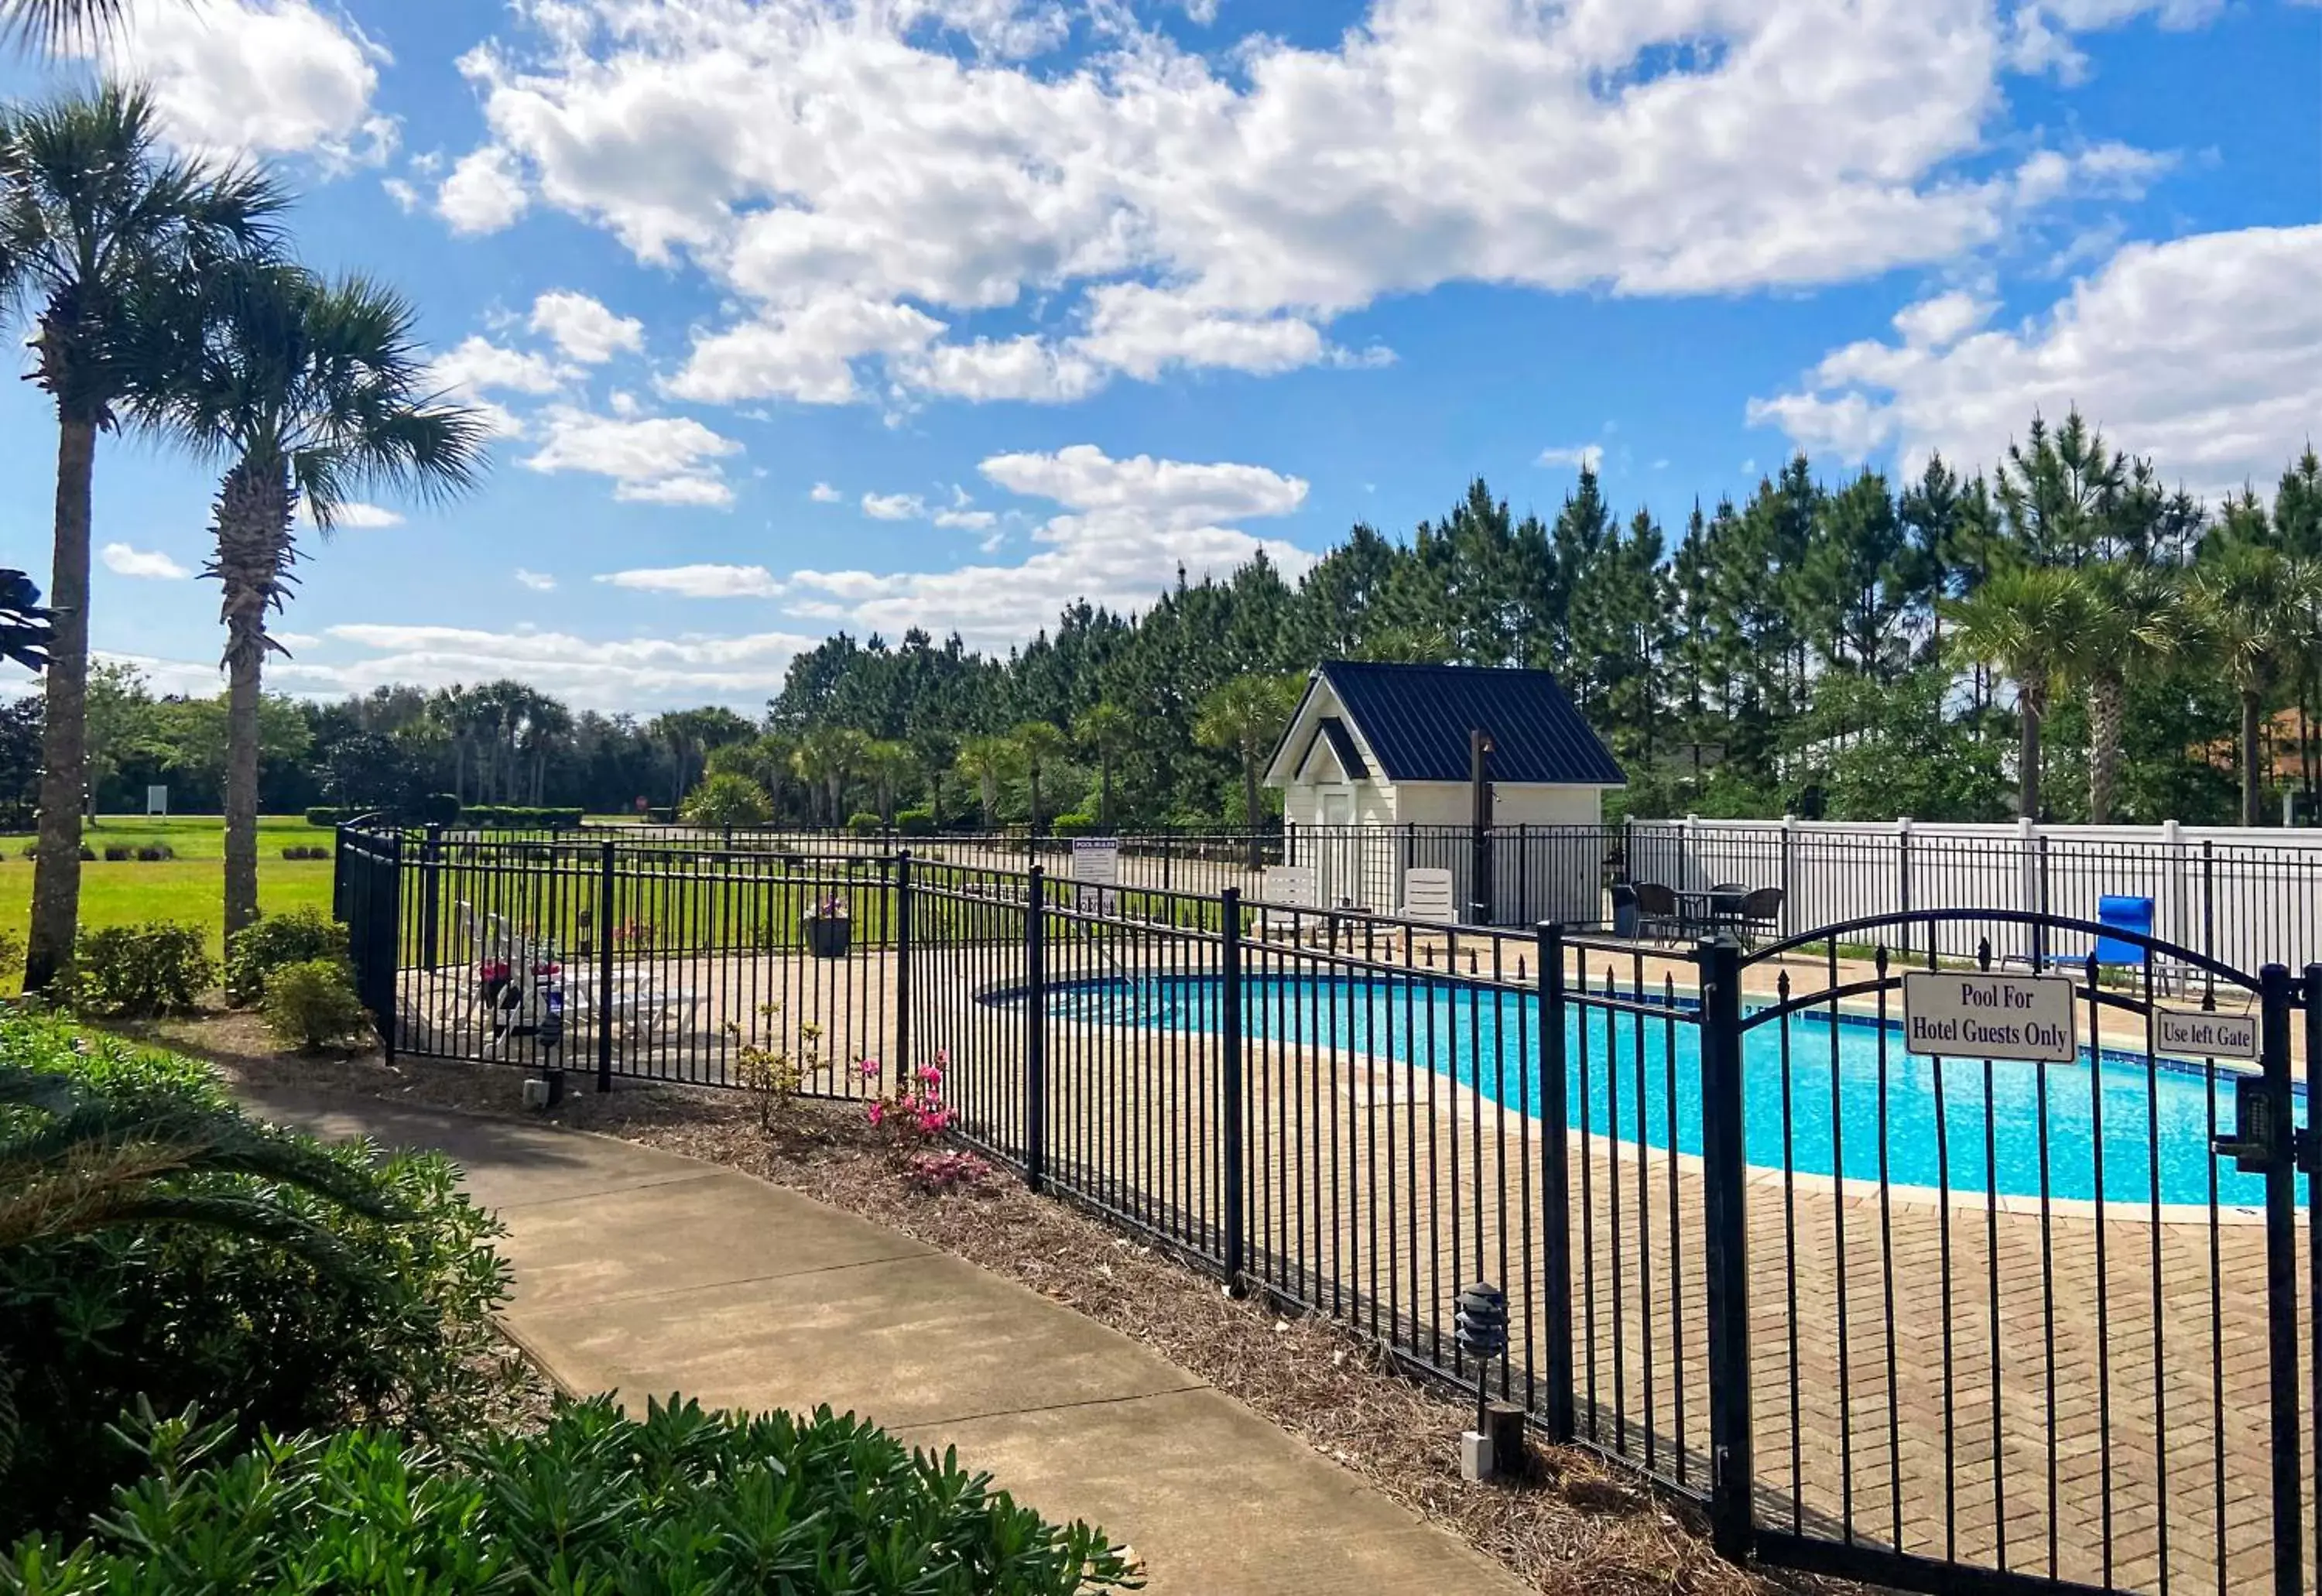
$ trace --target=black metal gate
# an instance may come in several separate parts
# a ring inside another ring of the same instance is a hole
[[[2315,1235],[2316,1143],[2308,1104],[2322,1098],[2322,965],[2246,974],[2168,944],[2080,921],[2010,912],[1936,911],[1831,926],[1749,953],[1727,943],[1702,948],[1703,1175],[1709,1252],[1714,1524],[1727,1554],[1922,1590],[2301,1591],[2320,1557],[2306,1439],[2322,1452],[2308,1379],[2322,1381],[2310,1298],[2322,1295],[2322,1242]],[[2298,1300],[2302,1228],[2310,1301]]]

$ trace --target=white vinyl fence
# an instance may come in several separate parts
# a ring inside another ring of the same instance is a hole
[[[1937,908],[2027,910],[2096,921],[2099,898],[2115,895],[2152,898],[2155,935],[2249,972],[2276,961],[2295,969],[2322,958],[2322,832],[2233,828],[2055,826],[1895,822],[1886,824],[1690,820],[1632,822],[1627,828],[1625,866],[1630,878],[1693,891],[1720,885],[1784,888],[1783,929],[1786,935],[1882,914]],[[1994,956],[2031,954],[2033,939],[2021,928],[1961,925],[1939,927],[1938,952],[1971,957],[1981,936],[1991,935]],[[2041,951],[2048,958],[2085,956],[2086,939],[2052,940]]]

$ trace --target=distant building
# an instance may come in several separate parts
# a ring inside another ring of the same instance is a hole
[[[1623,771],[1550,672],[1473,667],[1332,661],[1318,666],[1267,771],[1266,784],[1284,790],[1284,817],[1296,825],[1468,825],[1473,818],[1470,733],[1480,730],[1489,735],[1494,826],[1599,823],[1604,791],[1627,785]]]
[[[1413,868],[1450,871],[1457,903],[1500,923],[1596,919],[1602,847],[1595,834],[1525,829],[1598,826],[1604,790],[1627,785],[1620,766],[1548,671],[1330,661],[1317,668],[1266,771],[1266,783],[1282,790],[1298,867],[1310,871],[1316,902],[1381,909],[1403,905],[1405,885]],[[1472,742],[1476,731],[1489,738],[1490,841],[1476,846]]]

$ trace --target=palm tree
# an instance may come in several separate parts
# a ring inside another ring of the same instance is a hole
[[[0,0],[0,41],[27,42],[43,50],[58,54],[75,45],[93,43],[119,28],[128,0]]]
[[[1036,720],[1021,723],[1010,738],[1027,775],[1029,801],[1029,833],[1034,837],[1040,836],[1044,819],[1041,798],[1041,779],[1045,769],[1062,760],[1070,747],[1069,740],[1062,729],[1051,722]]]
[[[1261,812],[1260,776],[1265,762],[1281,738],[1303,688],[1303,680],[1294,676],[1251,673],[1232,679],[1207,695],[1200,703],[1193,727],[1195,742],[1236,755],[1242,773],[1246,822],[1249,829],[1248,864],[1252,871],[1260,868],[1264,856],[1257,833]]]
[[[2248,827],[2263,825],[2263,736],[2265,700],[2309,643],[2316,570],[2272,547],[2238,543],[2228,547],[2196,578],[2196,601],[2206,642],[2240,696],[2241,823]]]
[[[865,744],[862,752],[864,773],[876,785],[882,824],[891,828],[895,823],[896,794],[900,784],[918,770],[918,756],[909,745],[897,741],[875,740]]]
[[[818,786],[824,801],[824,824],[834,829],[842,825],[846,817],[841,812],[846,780],[863,764],[869,740],[860,732],[846,727],[819,726],[808,731],[800,739],[793,760],[800,777],[812,793]]]
[[[14,114],[0,123],[0,306],[32,305],[36,320],[34,378],[54,401],[59,426],[50,605],[56,612],[52,666],[46,677],[40,831],[25,978],[27,990],[47,987],[69,958],[78,910],[80,811],[86,777],[85,700],[87,669],[91,491],[96,435],[117,425],[116,406],[133,396],[138,308],[153,302],[156,283],[214,270],[224,259],[271,246],[270,219],[284,201],[263,174],[162,153],[156,109],[143,92],[108,87]]]
[[[2019,814],[2031,818],[2038,816],[2042,727],[2054,683],[2075,665],[2089,625],[2088,588],[2068,570],[2023,567],[1993,574],[1969,597],[1941,606],[1953,628],[1946,646],[1956,661],[1995,667],[2016,683],[2020,735],[2018,762]]]
[[[473,411],[434,402],[424,386],[427,366],[413,334],[414,309],[398,293],[356,277],[329,284],[288,263],[253,258],[163,289],[168,312],[149,317],[150,373],[131,410],[226,466],[215,505],[215,557],[204,573],[221,580],[229,699],[224,799],[224,928],[229,936],[257,919],[258,712],[266,653],[288,651],[266,632],[267,613],[282,608],[297,557],[294,524],[300,506],[325,536],[352,494],[385,489],[429,498],[461,492],[477,481],[486,432]],[[535,796],[548,726],[547,701],[528,689],[507,706],[514,714],[506,771],[515,798],[517,736],[532,757]]]
[[[1092,706],[1080,716],[1074,725],[1075,741],[1098,760],[1100,780],[1099,828],[1109,833],[1114,825],[1113,770],[1117,756],[1133,739],[1136,725],[1134,718],[1118,705],[1106,701]]]
[[[964,778],[976,784],[984,830],[988,833],[996,831],[1000,782],[1013,766],[1014,749],[1007,738],[986,735],[968,739],[960,749],[956,766]]]
[[[2187,642],[2189,620],[2183,585],[2174,567],[2113,561],[2086,568],[2080,575],[2087,603],[2086,629],[2076,654],[2077,677],[2085,686],[2089,727],[2089,786],[2090,824],[2109,823],[2119,770],[2128,683],[2175,657]]]

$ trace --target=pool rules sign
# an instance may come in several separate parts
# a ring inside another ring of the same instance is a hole
[[[1912,971],[1904,976],[1904,1017],[1906,1050],[1915,1054],[2065,1062],[2077,1059],[2072,982],[2066,977]]]

